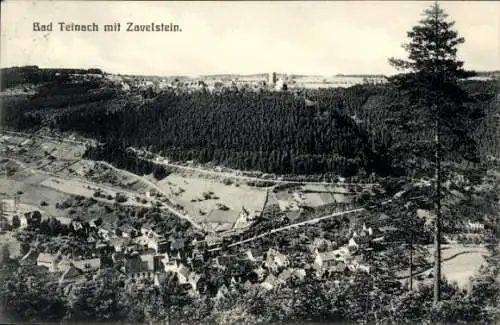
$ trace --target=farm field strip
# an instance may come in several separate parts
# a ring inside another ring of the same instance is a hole
[[[100,161],[99,162],[116,171],[123,173],[132,177],[138,179],[147,184],[166,197],[168,197],[159,186],[155,184],[146,178],[142,176],[137,175],[127,171],[119,169],[106,162]],[[186,220],[191,223],[194,227],[198,229],[202,229],[202,227],[197,223],[189,216],[178,211],[172,207],[166,204],[160,208],[166,209],[170,212],[179,217]]]
[[[262,211],[266,200],[267,190],[263,189],[249,187],[245,185],[241,185],[237,187],[233,185],[228,185],[212,180],[206,180],[195,177],[172,174],[157,183],[166,195],[167,194],[170,200],[189,207],[192,211],[191,215],[201,217],[199,210],[203,210],[208,214],[210,211],[218,209],[217,205],[220,204],[227,206],[230,210],[239,213],[242,207],[250,211]]]
[[[54,173],[41,170],[27,166],[25,163],[13,158],[6,158],[20,165],[24,169],[31,171],[37,174],[51,177],[59,181],[59,184],[45,180],[40,183],[41,186],[45,186],[54,190],[72,195],[80,195],[93,198],[97,200],[100,198],[94,198],[93,195],[94,191],[89,190],[86,186],[90,186],[91,188],[102,189],[112,193],[121,193],[128,196],[128,200],[122,204],[129,205],[151,207],[151,203],[144,204],[135,200],[136,195],[142,198],[142,195],[138,193],[128,191],[124,189],[119,189],[112,187],[87,181],[79,177],[71,177],[71,181]],[[159,208],[169,211],[178,217],[188,221],[198,230],[203,229],[200,225],[195,222],[188,216],[181,213],[167,205],[164,205]],[[136,177],[141,177],[134,174],[130,174]],[[109,203],[109,200],[101,200],[108,203]],[[68,186],[64,184],[71,184],[74,186]]]

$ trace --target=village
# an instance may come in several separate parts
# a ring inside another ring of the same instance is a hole
[[[248,286],[260,286],[267,290],[288,285],[289,281],[300,282],[307,276],[320,278],[331,277],[352,272],[370,272],[370,267],[359,252],[382,248],[384,239],[382,230],[364,226],[357,231],[353,231],[348,243],[340,246],[333,241],[322,238],[315,238],[305,248],[307,252],[299,257],[288,256],[286,252],[281,252],[274,248],[270,248],[264,251],[253,248],[242,248],[221,254],[212,248],[219,246],[221,242],[219,238],[209,235],[188,242],[184,238],[160,233],[154,224],[144,224],[140,229],[128,225],[113,229],[103,224],[101,219],[95,219],[88,222],[76,219],[67,219],[65,223],[55,218],[43,220],[39,211],[31,211],[20,215],[6,212],[0,223],[3,233],[12,231],[14,237],[22,238],[22,233],[26,231],[35,233],[49,229],[50,236],[61,242],[63,237],[72,238],[69,240],[85,243],[85,256],[78,256],[59,246],[56,252],[42,252],[30,245],[27,252],[19,258],[20,267],[31,272],[39,279],[43,279],[48,282],[56,282],[63,287],[83,279],[90,279],[103,269],[112,268],[118,269],[126,280],[142,286],[159,286],[162,281],[173,278],[192,295],[207,294],[207,289],[205,273],[207,268],[224,270],[237,264],[245,265],[241,273],[229,276],[226,284],[218,288],[215,293],[226,290],[231,283],[238,283]]]
[[[356,273],[371,274],[378,256],[394,243],[386,243],[386,235],[398,230],[383,213],[377,220],[363,217],[362,209],[356,210],[360,196],[370,197],[381,190],[371,186],[367,187],[320,184],[286,184],[265,188],[255,188],[224,176],[224,182],[200,177],[195,173],[173,173],[158,182],[147,175],[140,177],[101,162],[92,162],[81,158],[83,147],[79,144],[34,137],[28,138],[13,134],[1,137],[5,153],[12,157],[3,161],[6,179],[13,183],[2,190],[17,190],[12,199],[1,199],[0,230],[17,243],[20,267],[33,273],[37,278],[63,287],[79,281],[91,279],[107,268],[118,270],[125,281],[142,286],[158,287],[165,281],[174,281],[192,295],[216,296],[233,284],[270,290],[300,282],[307,278],[334,279]],[[462,237],[448,236],[448,242],[475,242],[484,229],[484,224],[470,220],[463,225]],[[254,242],[279,231],[289,232],[288,241]],[[316,220],[324,223],[310,226],[317,231],[307,235],[289,228],[294,224],[305,226]],[[429,211],[420,209],[416,213],[422,219],[432,221]],[[337,230],[327,231],[339,219],[343,226]],[[213,283],[213,272],[222,278]],[[471,252],[479,257],[485,249]],[[468,252],[465,247],[457,253]],[[401,191],[393,197],[402,197]],[[403,284],[407,275],[400,278]],[[461,274],[458,279],[465,283]]]

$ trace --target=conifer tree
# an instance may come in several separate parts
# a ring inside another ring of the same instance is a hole
[[[422,20],[407,33],[410,42],[403,45],[408,54],[408,59],[389,59],[390,64],[402,72],[390,79],[401,91],[409,96],[409,104],[403,109],[408,121],[412,123],[413,127],[422,128],[432,124],[433,134],[433,143],[429,141],[427,147],[432,149],[426,151],[422,156],[422,160],[433,161],[433,166],[435,181],[435,191],[433,199],[435,212],[434,237],[435,248],[434,263],[434,303],[439,302],[441,293],[441,254],[440,250],[441,238],[441,202],[442,198],[441,185],[443,181],[443,172],[442,163],[444,159],[452,159],[460,156],[476,161],[475,144],[468,132],[472,115],[465,107],[465,103],[470,100],[460,86],[460,80],[474,74],[463,69],[464,62],[457,59],[457,46],[464,43],[464,38],[460,37],[456,31],[452,29],[454,22],[447,20],[448,16],[436,1],[432,6],[424,11]],[[460,141],[465,145],[459,148]]]

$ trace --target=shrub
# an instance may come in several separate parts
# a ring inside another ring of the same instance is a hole
[[[121,203],[126,202],[128,198],[123,194],[121,193],[117,193],[115,197],[115,201],[119,203]]]

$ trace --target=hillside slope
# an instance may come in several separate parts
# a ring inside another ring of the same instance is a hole
[[[284,174],[298,174],[333,173],[348,176],[363,172],[384,174],[397,172],[408,167],[405,162],[409,148],[404,148],[403,143],[422,150],[429,146],[431,127],[421,126],[416,130],[401,132],[398,123],[406,117],[401,115],[401,108],[407,102],[388,86],[356,86],[345,89],[323,89],[300,92],[282,92],[227,90],[220,92],[166,90],[160,93],[135,89],[124,91],[119,84],[111,82],[97,71],[74,70],[59,72],[29,68],[3,74],[6,85],[29,85],[35,89],[35,95],[2,95],[2,125],[18,129],[48,127],[54,130],[75,132],[119,147],[133,146],[160,153],[176,161],[194,160],[201,163],[209,162],[234,168]],[[475,81],[465,85],[476,100],[467,107],[484,113],[484,118],[468,130],[478,142],[483,157],[491,156],[498,157],[498,97],[495,82]]]

